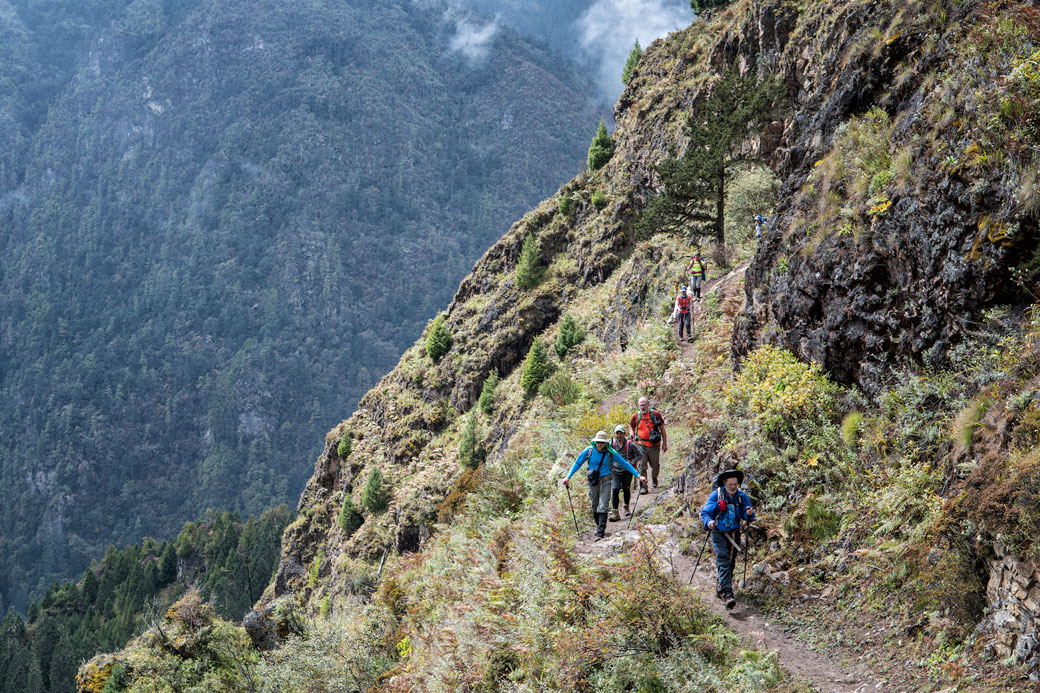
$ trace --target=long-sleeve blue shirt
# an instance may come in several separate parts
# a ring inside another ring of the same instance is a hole
[[[638,478],[639,471],[608,445],[602,453],[596,450],[594,446],[589,446],[577,457],[568,474],[567,479],[571,478],[580,467],[587,462],[591,468],[597,468],[600,476],[606,476],[611,474],[611,459],[617,467],[625,469]]]
[[[721,487],[714,490],[708,498],[700,513],[704,527],[708,530],[708,524],[713,518],[719,531],[728,532],[738,528],[740,520],[749,521],[753,520],[754,514],[749,496],[743,491],[738,489],[732,497]],[[720,495],[725,502],[725,510],[720,512]]]

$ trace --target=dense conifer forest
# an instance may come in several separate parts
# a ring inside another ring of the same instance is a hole
[[[318,453],[320,437],[394,361],[450,296],[457,281],[508,224],[581,168],[598,116],[585,98],[585,84],[561,58],[505,29],[473,34],[486,21],[436,3],[382,2],[291,3],[200,0],[60,0],[48,3],[0,1],[0,444],[0,613],[11,604],[22,610],[54,580],[78,574],[109,545],[169,535],[207,506],[253,513],[297,497]]]
[[[128,638],[162,619],[167,607],[191,588],[212,604],[216,613],[231,620],[239,620],[266,586],[278,560],[281,532],[292,517],[284,505],[243,521],[236,513],[209,511],[200,521],[186,523],[176,538],[160,542],[150,538],[121,549],[110,546],[100,561],[94,561],[77,581],[54,582],[40,600],[33,602],[24,618],[10,608],[0,625],[0,690],[4,693],[68,692],[74,690],[74,675],[81,661],[99,652],[120,647]]]

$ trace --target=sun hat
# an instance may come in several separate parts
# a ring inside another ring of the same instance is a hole
[[[736,478],[738,481],[738,485],[742,485],[744,480],[744,474],[741,470],[735,469],[731,469],[722,472],[717,475],[715,479],[715,486],[721,487],[728,478]]]
[[[603,430],[599,430],[591,442],[594,443],[602,442],[605,443],[609,443],[610,439],[607,433]]]

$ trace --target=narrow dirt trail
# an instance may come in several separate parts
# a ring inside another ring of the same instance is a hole
[[[715,565],[711,547],[706,547],[692,582],[693,587],[706,607],[724,619],[727,626],[750,644],[765,651],[776,651],[781,666],[809,682],[824,693],[863,693],[882,689],[882,685],[871,681],[868,672],[844,669],[824,655],[815,652],[771,623],[766,617],[742,602],[729,612],[715,596]],[[630,529],[626,529],[628,518],[608,523],[608,536],[597,542],[592,527],[581,535],[575,548],[577,554],[588,558],[605,559],[621,554],[640,540],[650,540],[658,543],[658,559],[664,573],[685,584],[689,582],[695,566],[696,558],[684,555],[679,548],[676,525],[642,525],[640,521],[645,511],[651,508],[659,495],[672,493],[670,487],[663,485],[640,498]]]
[[[608,537],[596,541],[593,528],[589,529],[579,537],[575,550],[581,556],[593,559],[609,558],[620,554],[640,540],[655,541],[658,546],[658,559],[663,571],[686,584],[693,574],[692,586],[705,606],[723,618],[728,627],[749,643],[760,649],[776,652],[780,663],[786,670],[804,679],[824,693],[862,693],[882,689],[882,684],[872,682],[869,671],[844,669],[825,655],[810,650],[808,646],[778,628],[763,615],[740,601],[730,612],[715,596],[715,571],[714,556],[709,546],[705,550],[694,576],[696,557],[685,556],[678,547],[679,526],[675,525],[641,525],[644,513],[654,506],[659,496],[673,494],[669,480],[662,479],[661,487],[639,497],[630,530],[628,518],[608,523]],[[717,287],[739,280],[747,266],[745,262],[726,275],[711,282],[705,287],[705,295]],[[627,403],[632,393],[626,390],[610,397],[601,404],[604,413],[616,403]],[[696,351],[696,342],[680,342],[682,362],[688,362]],[[704,315],[704,303],[698,302],[694,307],[694,321]]]

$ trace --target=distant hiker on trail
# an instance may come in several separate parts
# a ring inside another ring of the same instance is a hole
[[[698,302],[701,298],[701,283],[707,279],[707,264],[698,251],[693,256],[686,270],[691,275],[690,289]]]
[[[627,461],[609,446],[610,439],[605,431],[599,431],[586,449],[578,455],[567,476],[562,482],[564,486],[569,486],[569,479],[584,464],[588,464],[586,475],[589,485],[589,495],[592,506],[592,510],[597,522],[596,538],[600,539],[605,536],[610,496],[612,466],[616,466],[638,477],[641,482],[645,482],[645,478]]]
[[[760,215],[756,214],[754,218],[755,224],[755,236],[756,242],[760,240],[765,225],[768,220],[769,219]]]
[[[676,302],[676,306],[678,321],[678,340],[682,342],[683,338],[684,325],[687,337],[687,341],[692,342],[692,331],[691,322],[692,318],[691,311],[691,299],[687,292],[686,286],[681,286]]]
[[[619,508],[620,495],[623,491],[625,517],[630,516],[631,483],[633,479],[633,473],[612,463],[611,499],[612,503],[609,519],[613,521],[620,521]],[[643,456],[643,447],[626,438],[626,427],[618,424],[614,429],[614,438],[611,446],[634,467],[638,466],[638,462]]]
[[[646,397],[640,397],[638,401],[638,410],[631,418],[629,425],[633,440],[643,447],[643,455],[640,461],[639,468],[641,476],[640,494],[644,496],[647,492],[646,477],[648,464],[652,472],[653,486],[657,489],[660,467],[660,457],[662,453],[667,452],[668,446],[663,417],[657,410],[651,407]]]
[[[732,587],[733,572],[737,561],[737,555],[746,549],[741,542],[740,523],[753,521],[755,515],[749,496],[738,487],[743,483],[744,475],[742,471],[730,469],[721,473],[714,480],[717,487],[712,492],[700,512],[700,516],[705,529],[711,532],[712,543],[716,558],[717,572],[717,587],[716,596],[724,601],[727,609],[732,609],[736,604]]]

